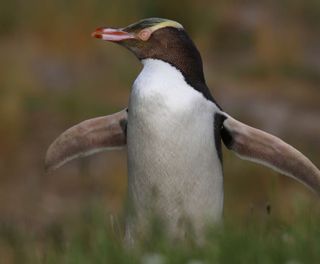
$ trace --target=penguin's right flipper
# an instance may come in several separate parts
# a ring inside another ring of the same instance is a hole
[[[221,134],[222,139],[227,148],[235,152],[240,158],[256,162],[271,168],[287,176],[289,176],[301,182],[315,191],[320,196],[320,171],[311,161],[300,152],[280,139],[261,130],[253,128],[238,121],[226,114],[224,114],[224,118]]]
[[[58,168],[67,162],[76,158],[85,156],[105,150],[122,147],[126,145],[127,108],[126,109],[114,114],[95,118],[84,121],[70,128],[61,134],[49,147],[46,154],[45,163],[46,171],[50,171]]]

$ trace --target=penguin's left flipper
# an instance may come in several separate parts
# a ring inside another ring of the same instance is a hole
[[[126,144],[127,109],[126,109],[114,114],[95,118],[84,121],[70,128],[61,134],[49,147],[46,154],[45,163],[46,172],[59,168],[64,164],[76,158],[85,156],[105,150],[119,148],[126,146]]]
[[[238,121],[226,114],[224,114],[224,120],[222,124],[221,136],[223,141],[227,148],[233,151],[241,158],[265,165],[287,176],[289,176],[301,182],[312,189],[320,196],[320,171],[311,161],[300,152],[280,139],[261,130],[253,128]]]

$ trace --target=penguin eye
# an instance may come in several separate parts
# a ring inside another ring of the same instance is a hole
[[[149,39],[152,33],[153,32],[149,29],[145,29],[141,31],[138,33],[138,36],[141,40],[146,41]]]

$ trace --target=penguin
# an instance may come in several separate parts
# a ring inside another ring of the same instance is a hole
[[[132,87],[128,108],[114,114],[87,120],[70,128],[60,135],[48,148],[45,161],[46,169],[50,171],[59,168],[68,161],[100,151],[126,147],[128,162],[128,197],[131,209],[126,220],[125,240],[129,243],[144,235],[154,214],[160,218],[167,233],[174,238],[185,237],[191,230],[197,237],[201,237],[208,224],[220,222],[223,212],[223,201],[224,197],[221,143],[241,158],[262,164],[303,183],[320,195],[320,171],[312,162],[296,149],[274,136],[244,124],[223,111],[213,97],[205,81],[201,56],[196,46],[181,24],[171,20],[159,18],[147,18],[123,28],[114,28],[102,27],[95,30],[91,36],[102,40],[119,44],[129,50],[139,59],[143,66]]]

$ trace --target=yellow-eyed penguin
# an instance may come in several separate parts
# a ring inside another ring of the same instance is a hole
[[[200,237],[207,223],[216,222],[221,218],[223,209],[223,176],[221,146],[221,138],[227,147],[241,157],[267,166],[285,175],[292,177],[308,186],[319,194],[320,190],[320,172],[313,163],[298,151],[278,138],[269,134],[246,125],[234,119],[224,112],[214,100],[205,82],[201,57],[199,52],[181,24],[171,20],[156,18],[148,18],[123,28],[99,28],[93,33],[94,37],[119,44],[132,51],[143,64],[143,68],[133,85],[128,108],[112,115],[87,120],[67,130],[56,139],[49,148],[46,157],[46,165],[49,170],[55,169],[72,159],[99,151],[127,146],[128,164],[128,196],[134,213],[127,218],[126,231],[126,239],[130,241],[144,231],[153,213],[160,217],[168,233],[174,237],[183,235],[189,226]]]

